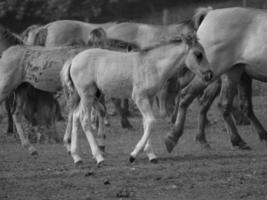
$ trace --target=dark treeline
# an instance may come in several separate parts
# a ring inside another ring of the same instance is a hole
[[[175,6],[182,6],[186,4],[193,4],[197,2],[203,2],[224,1],[222,0],[151,0],[0,0],[0,23],[5,26],[16,32],[20,32],[30,25],[35,24],[41,24],[60,19],[73,19],[91,22],[100,23],[107,21],[118,20],[131,20],[141,18],[146,14],[160,11],[164,8]]]

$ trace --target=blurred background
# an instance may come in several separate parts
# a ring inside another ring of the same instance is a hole
[[[30,25],[35,24],[43,24],[60,19],[73,19],[85,21],[93,23],[102,23],[108,21],[133,21],[156,24],[163,23],[175,23],[190,17],[196,8],[200,6],[211,6],[215,8],[237,6],[245,6],[257,8],[267,8],[267,0],[0,0],[0,23],[6,27],[17,33],[21,32]]]
[[[53,21],[61,19],[71,19],[84,21],[92,23],[101,23],[109,21],[132,21],[153,24],[165,24],[178,23],[183,20],[191,18],[196,8],[203,6],[212,6],[213,8],[217,8],[238,6],[267,9],[267,0],[0,0],[0,24],[17,33],[20,33],[29,26],[35,24],[41,25]],[[253,81],[254,95],[267,95],[267,89],[264,83]]]

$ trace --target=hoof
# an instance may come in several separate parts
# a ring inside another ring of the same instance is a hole
[[[80,160],[76,162],[75,163],[75,167],[80,169],[81,168],[83,167],[83,162],[84,161]]]
[[[170,137],[166,137],[168,138],[165,138],[165,145],[168,152],[169,153],[171,153],[176,144],[175,140],[174,142]]]
[[[100,145],[98,146],[101,151],[104,152],[105,152],[105,146],[104,145]]]
[[[245,143],[245,144],[239,146],[239,149],[242,150],[251,150],[251,147]]]
[[[203,143],[205,144],[200,144],[201,148],[201,149],[206,150],[211,150],[212,149],[211,146],[207,143]]]
[[[136,159],[132,156],[130,156],[129,161],[131,163],[133,163],[135,160]]]
[[[110,127],[110,123],[107,121],[104,122],[104,123],[106,127]]]
[[[232,145],[240,150],[251,150],[251,148],[248,144],[243,141],[240,141],[238,144],[234,145]]]
[[[38,155],[38,151],[33,147],[32,146],[28,148],[30,149],[28,149],[30,154],[30,155],[34,156]]]
[[[54,142],[57,144],[61,144],[62,142],[61,138],[56,137],[55,139],[54,137]]]
[[[34,150],[30,152],[30,155],[34,156],[38,156],[38,151],[36,150]]]
[[[266,140],[262,140],[262,142],[267,148],[267,141]]]
[[[158,159],[156,158],[154,158],[149,161],[153,164],[157,164],[158,163]]]
[[[127,124],[122,123],[121,126],[122,124],[122,128],[129,129],[133,129],[133,126],[129,123],[125,123]]]
[[[202,141],[196,141],[199,146],[201,150],[211,150],[211,146],[209,145],[210,144],[205,141],[204,142]]]
[[[101,161],[97,163],[97,167],[100,168],[104,166],[104,161]]]

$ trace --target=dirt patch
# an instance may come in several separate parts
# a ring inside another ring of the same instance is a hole
[[[235,199],[258,199],[267,199],[267,160],[266,147],[260,142],[256,133],[251,127],[239,127],[240,132],[245,141],[252,147],[252,151],[240,151],[231,149],[229,137],[226,133],[220,116],[216,108],[212,108],[209,118],[216,122],[207,130],[207,138],[213,150],[203,151],[195,144],[194,139],[196,128],[197,105],[193,105],[190,109],[184,134],[172,154],[167,153],[162,140],[170,128],[170,124],[165,120],[160,120],[153,129],[153,144],[159,157],[159,164],[150,164],[145,155],[141,154],[133,165],[128,163],[129,154],[141,135],[141,119],[137,117],[130,118],[135,130],[124,130],[120,127],[118,117],[112,117],[111,122],[112,126],[107,128],[107,149],[105,166],[97,168],[91,156],[88,146],[84,137],[82,148],[84,163],[83,168],[76,168],[62,145],[52,144],[35,145],[39,151],[39,157],[33,157],[28,155],[26,150],[21,147],[17,140],[4,136],[5,124],[1,123],[0,152],[0,200],[27,200],[62,200],[101,200],[105,199],[162,200],[194,200]],[[263,123],[267,118],[264,98],[256,98],[256,112]],[[62,124],[61,133],[62,135],[64,131]]]

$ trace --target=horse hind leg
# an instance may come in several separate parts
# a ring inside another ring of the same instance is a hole
[[[18,133],[21,141],[22,146],[28,149],[29,153],[32,155],[37,155],[38,153],[34,146],[31,144],[28,138],[25,134],[23,129],[22,122],[23,122],[21,113],[19,111],[15,111],[13,115],[12,114],[14,122]]]
[[[96,101],[94,105],[95,109],[96,109],[98,121],[97,136],[97,142],[99,149],[103,152],[105,152],[105,139],[106,137],[104,133],[104,128],[105,120],[106,110],[104,106],[104,105],[97,101]]]
[[[71,115],[72,115],[72,120],[67,122],[70,123],[72,122],[72,127],[70,137],[71,137],[70,152],[72,157],[75,164],[76,165],[78,166],[82,164],[82,159],[80,155],[81,155],[80,148],[80,142],[78,134],[79,134],[80,119],[79,112],[79,108],[76,109],[78,110],[74,110]],[[69,142],[68,140],[67,142]]]
[[[89,93],[85,94],[81,94],[84,96],[81,96],[81,103],[79,111],[79,115],[81,124],[84,132],[86,136],[90,146],[92,153],[93,157],[96,159],[97,165],[101,165],[101,164],[104,160],[104,159],[101,152],[93,135],[93,131],[91,126],[91,122],[90,115],[94,100],[95,96],[95,90],[94,92],[89,90],[86,91]]]
[[[121,120],[121,125],[124,129],[125,128],[131,129],[132,127],[132,126],[129,121],[128,118],[126,110],[123,107],[122,109],[121,103],[121,99],[113,98],[112,101],[115,107],[117,112],[119,113]]]
[[[71,134],[72,130],[73,118],[73,114],[71,110],[68,115],[67,124],[65,132],[63,139],[63,143],[65,147],[67,150],[68,154],[71,154]]]
[[[240,105],[241,109],[246,115],[256,130],[259,136],[260,140],[264,142],[267,146],[267,132],[262,125],[256,116],[253,110],[252,95],[252,79],[245,74],[241,76],[241,81],[239,89]]]

